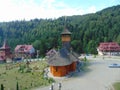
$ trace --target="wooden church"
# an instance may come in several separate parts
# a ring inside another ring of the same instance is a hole
[[[77,66],[75,65],[77,65],[77,61],[78,59],[75,53],[72,51],[70,43],[71,39],[71,32],[67,29],[65,28],[63,32],[61,33],[62,47],[61,49],[57,51],[54,49],[52,49],[47,53],[48,59],[47,61],[50,67],[50,72],[51,72],[53,76],[60,77],[64,76],[70,73],[71,72],[75,71]]]
[[[0,49],[0,63],[2,63],[6,62],[10,60],[11,62],[12,58],[12,53],[10,49],[9,45],[8,45],[6,40],[5,39],[3,45]]]

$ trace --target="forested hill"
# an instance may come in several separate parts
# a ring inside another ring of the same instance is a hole
[[[72,32],[72,39],[71,44],[74,50],[78,52],[79,53],[96,53],[96,48],[100,42],[107,42],[114,41],[119,43],[120,45],[120,5],[116,6],[112,6],[114,7],[107,8],[94,14],[80,15],[75,16],[71,16],[67,17],[66,23],[66,27]],[[23,21],[2,22],[0,24],[0,45],[4,44],[3,43],[4,38],[7,38],[8,44],[14,49],[16,45],[21,44],[33,44],[36,49],[40,50],[41,55],[45,54],[47,50],[48,50],[54,47],[58,49],[61,45],[61,41],[60,34],[63,30],[64,29],[65,21],[64,17],[61,17],[57,19],[36,19],[28,21],[23,20]]]

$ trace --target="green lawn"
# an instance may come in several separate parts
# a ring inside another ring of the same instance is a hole
[[[116,90],[120,90],[120,82],[117,82],[113,84],[114,89]]]
[[[54,82],[54,80],[50,78],[44,78],[44,68],[48,67],[47,66],[46,62],[44,61],[35,61],[37,62],[33,62],[29,64],[29,67],[27,67],[26,63],[9,64],[0,64],[0,85],[3,84],[4,86],[4,90],[16,90],[17,83],[17,81],[20,89],[18,90],[30,90],[30,88],[38,87],[48,85],[53,82]],[[7,65],[7,69],[6,67]]]

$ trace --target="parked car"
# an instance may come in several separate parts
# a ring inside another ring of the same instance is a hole
[[[112,68],[120,68],[120,64],[114,63],[112,64],[110,64],[109,67]]]

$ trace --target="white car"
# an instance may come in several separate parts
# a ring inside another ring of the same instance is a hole
[[[110,64],[109,67],[112,68],[120,68],[120,64],[114,63],[112,64]]]

